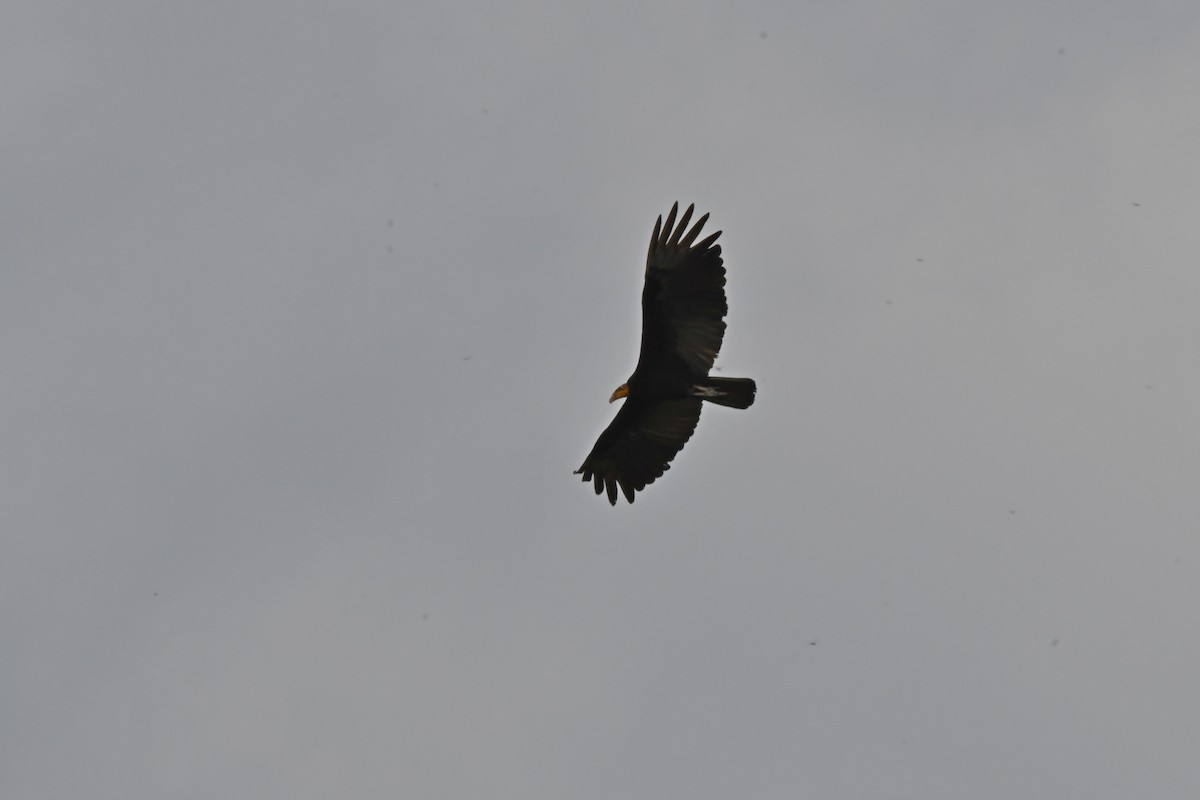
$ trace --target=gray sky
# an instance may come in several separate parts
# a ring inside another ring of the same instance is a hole
[[[996,798],[1188,798],[1200,795],[1200,423],[1200,100],[1200,5],[1182,2],[875,2],[590,4],[8,2],[0,30],[0,639],[0,794],[7,798]],[[642,261],[655,215],[692,201],[722,230],[731,305],[721,373],[758,379],[758,402],[746,413],[711,407],[670,472],[629,506],[610,507],[572,474],[616,409],[604,402],[636,360]]]

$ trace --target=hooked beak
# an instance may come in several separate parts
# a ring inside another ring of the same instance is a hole
[[[628,394],[628,384],[623,384],[614,391],[609,400],[610,404],[618,399],[625,398]]]

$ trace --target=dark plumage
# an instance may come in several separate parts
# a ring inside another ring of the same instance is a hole
[[[728,306],[724,292],[725,275],[717,233],[694,243],[709,216],[705,213],[685,235],[694,207],[690,205],[675,226],[678,203],[674,204],[664,225],[661,215],[654,228],[647,259],[643,297],[643,331],[638,365],[628,381],[614,392],[609,402],[625,396],[625,403],[577,472],[586,481],[593,481],[597,495],[605,491],[612,506],[616,504],[618,487],[631,504],[636,493],[662,475],[695,430],[703,400],[735,408],[747,408],[754,402],[756,387],[752,379],[709,377],[722,343]]]

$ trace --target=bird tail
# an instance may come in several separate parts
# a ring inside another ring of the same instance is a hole
[[[693,395],[717,404],[734,408],[743,409],[750,407],[755,400],[756,388],[755,380],[740,378],[709,377],[704,384],[696,385],[693,390]]]

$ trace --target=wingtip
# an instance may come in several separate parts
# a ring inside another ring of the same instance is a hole
[[[694,211],[694,204],[689,205],[672,232],[670,232],[670,237],[667,243],[670,248],[679,245],[681,238],[686,230]]]
[[[673,205],[664,224],[661,232],[664,237],[669,237],[673,230],[678,209],[678,200]]]

